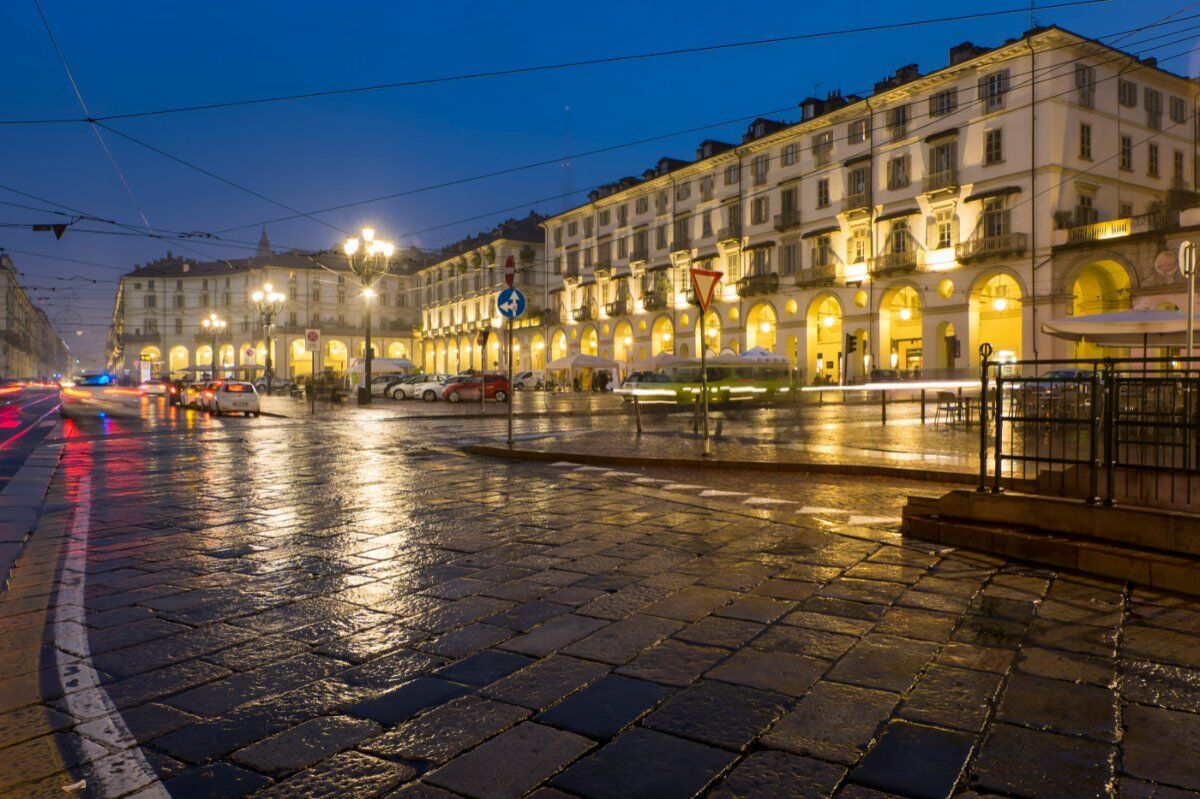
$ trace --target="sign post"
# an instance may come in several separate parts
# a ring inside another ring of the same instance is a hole
[[[723,274],[719,271],[701,269],[693,267],[689,270],[696,301],[700,308],[700,335],[703,419],[703,453],[705,457],[711,456],[711,448],[709,428],[709,394],[706,359],[707,343],[706,317],[716,286]]]
[[[486,413],[486,392],[485,388],[486,362],[486,354],[487,344],[491,334],[491,327],[485,327],[478,333],[477,340],[480,350],[481,401],[480,409],[482,414]]]
[[[1194,340],[1194,298],[1196,263],[1195,250],[1195,244],[1186,240],[1180,244],[1179,255],[1179,269],[1188,282],[1187,323],[1187,347],[1186,354],[1188,358],[1192,357]]]
[[[510,255],[506,267],[506,280],[510,287],[500,292],[497,298],[497,307],[502,316],[507,319],[507,352],[508,382],[509,386],[507,424],[507,444],[510,449],[513,445],[513,407],[512,384],[513,371],[512,354],[512,329],[513,321],[524,313],[526,306],[525,296],[518,289],[511,287],[511,281],[509,276],[513,261]],[[485,384],[480,387],[485,392]]]
[[[311,353],[311,370],[307,393],[309,394],[310,415],[315,415],[315,395],[316,389],[317,355],[321,337],[319,329],[306,329],[304,337],[304,349]]]

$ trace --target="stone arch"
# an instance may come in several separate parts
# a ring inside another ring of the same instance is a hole
[[[634,335],[632,325],[627,321],[623,320],[615,326],[613,334],[613,359],[627,367],[633,360],[633,349]]]
[[[844,337],[843,333],[845,312],[840,298],[834,292],[824,291],[814,296],[806,311],[806,353],[803,365],[809,382],[825,382],[840,383],[845,366],[843,362],[844,350]]]
[[[211,376],[213,376],[213,350],[210,344],[204,344],[196,348],[195,355],[195,365],[202,368]]]
[[[304,375],[310,375],[312,371],[312,353],[305,350],[305,341],[301,336],[292,341],[288,348],[290,377],[294,378]]]
[[[324,364],[326,368],[336,373],[344,372],[348,368],[349,362],[349,351],[345,342],[339,339],[330,339],[325,346],[324,360]]]
[[[676,332],[673,318],[666,314],[660,314],[654,321],[651,328],[651,357],[663,352],[674,353]]]
[[[779,314],[773,303],[769,301],[761,301],[754,305],[746,315],[745,329],[746,337],[746,349],[760,347],[771,352],[775,352],[778,345],[778,326]]]
[[[175,346],[169,351],[168,362],[168,370],[171,374],[185,371],[189,365],[189,352],[187,348],[183,346]]]
[[[893,369],[903,372],[911,372],[923,368],[923,319],[924,299],[919,288],[907,281],[902,281],[889,287],[882,295],[879,306],[879,362],[876,366],[881,369]]]
[[[1128,310],[1132,307],[1132,292],[1137,271],[1127,267],[1122,259],[1092,258],[1072,269],[1066,292],[1070,298],[1069,313],[1073,316],[1084,316]],[[1113,348],[1103,349],[1085,341],[1075,343],[1075,357],[1083,359],[1126,355],[1126,351]]]
[[[700,353],[701,337],[705,338],[709,352],[715,354],[719,352],[722,333],[722,317],[716,308],[710,307],[709,311],[704,316],[703,332],[701,330],[701,325],[697,322],[694,338],[696,352]],[[681,350],[680,355],[688,355]]]
[[[1118,269],[1124,272],[1125,280],[1132,289],[1136,289],[1138,285],[1138,272],[1136,267],[1129,259],[1117,252],[1110,250],[1102,251],[1088,251],[1072,262],[1059,281],[1055,288],[1057,293],[1061,295],[1070,295],[1081,273],[1088,271],[1091,266],[1103,265],[1103,269],[1108,270]]]
[[[551,338],[551,353],[550,360],[552,361],[564,357],[568,354],[568,340],[564,330],[558,329],[553,334]]]
[[[1024,321],[1022,311],[1024,292],[1021,284],[1011,270],[993,269],[978,276],[969,289],[969,325],[968,340],[976,352],[981,344],[987,343],[992,346],[994,359],[1013,362],[1022,358]],[[944,336],[939,336],[939,343],[944,342]]]
[[[390,358],[399,359],[408,358],[408,348],[403,342],[397,341],[393,341],[387,345],[387,357]]]
[[[546,361],[546,344],[545,339],[542,333],[538,332],[533,335],[530,345],[530,369],[540,371],[545,369]]]
[[[598,351],[598,332],[594,325],[588,324],[581,330],[580,337],[580,353],[590,355],[597,355]]]

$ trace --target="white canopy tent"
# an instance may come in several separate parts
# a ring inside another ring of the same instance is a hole
[[[1141,348],[1179,346],[1186,345],[1187,322],[1186,315],[1179,311],[1167,310],[1132,310],[1127,311],[1061,318],[1042,323],[1042,331],[1050,336],[1076,342],[1083,341],[1100,346]]]
[[[699,361],[698,359],[678,355],[663,351],[652,357],[638,361],[634,365],[634,369],[650,371],[667,368],[675,366],[698,365]]]
[[[584,354],[578,353],[556,359],[547,364],[546,370],[567,370],[571,371],[579,369],[617,369],[620,365],[614,360]]]

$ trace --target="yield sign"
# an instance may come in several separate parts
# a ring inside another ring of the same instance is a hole
[[[702,269],[692,267],[690,273],[696,299],[703,312],[707,312],[716,286],[724,272]]]

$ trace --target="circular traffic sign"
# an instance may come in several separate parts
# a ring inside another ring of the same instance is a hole
[[[313,329],[306,331],[306,340],[311,343],[315,343],[319,341],[320,337],[320,331]]]

